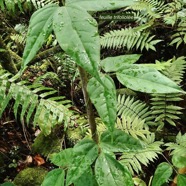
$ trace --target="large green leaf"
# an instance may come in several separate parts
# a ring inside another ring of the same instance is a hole
[[[51,171],[46,175],[44,180],[41,186],[51,186],[49,185],[54,186],[64,186],[65,175],[65,171],[61,169],[55,169]]]
[[[89,167],[84,173],[74,184],[74,186],[98,186],[98,184],[96,182],[95,177],[92,172],[92,169]]]
[[[98,154],[98,146],[93,140],[89,139],[85,139],[87,138],[84,139],[80,141],[74,146],[73,151],[76,156],[79,155],[77,156],[83,155],[83,156],[85,155],[87,159],[91,161],[92,163],[92,159],[93,159],[97,158]]]
[[[136,62],[140,57],[142,55],[138,54],[131,54],[127,55],[123,55],[114,57],[108,57],[104,59],[101,61],[101,65],[105,72],[112,72],[122,70],[126,68],[124,67],[128,64],[132,64]]]
[[[97,23],[95,19],[83,9],[82,8],[73,6],[75,7],[59,7],[56,11],[53,22],[53,28],[58,42],[62,49],[75,60],[78,65],[79,65],[92,75],[98,77],[98,65],[100,58],[100,47],[99,36],[98,32]]]
[[[91,166],[93,162],[94,162],[98,155],[98,146],[93,140],[87,139],[85,139],[81,141],[73,148],[74,154],[74,156],[72,164],[70,165],[68,170],[67,173],[66,184],[69,185],[73,183],[76,183],[77,180],[79,180]]]
[[[167,182],[172,174],[172,169],[171,165],[165,162],[164,162],[160,164],[159,164],[155,172],[152,182],[152,186],[160,186]]]
[[[43,44],[52,32],[52,22],[53,16],[56,11],[58,7],[57,5],[50,4],[36,11],[32,16],[30,20],[29,28],[27,37],[26,44],[23,55],[23,59],[22,68],[24,69],[27,65],[34,57]]]
[[[179,174],[177,178],[177,186],[185,186],[186,184],[186,175]]]
[[[126,65],[126,67],[124,70],[117,72],[117,77],[120,82],[127,87],[132,89],[138,91],[149,93],[174,93],[183,92],[181,88],[174,82],[165,76],[155,69],[151,68],[141,65],[137,65],[131,64],[133,65]]]
[[[122,131],[117,129],[116,128],[112,134],[110,132],[106,131],[101,135],[100,144],[101,149],[106,152],[127,152],[137,150],[143,148],[141,143],[136,139]]]
[[[62,150],[61,152],[52,154],[50,158],[51,162],[56,165],[59,166],[66,167],[70,166],[70,165],[73,161],[74,156],[73,155],[73,149],[71,148],[67,148],[69,149]]]
[[[116,160],[111,156],[108,154],[101,153],[97,160],[96,159],[95,168],[96,181],[97,180],[99,186],[120,186],[124,185],[129,186],[134,186],[133,181],[131,176],[127,169],[126,169]]]
[[[113,131],[115,123],[116,117],[116,111],[117,111],[116,107],[117,103],[116,96],[116,91],[115,86],[113,81],[109,76],[105,75],[101,75],[102,84],[99,82],[94,78],[90,79],[87,86],[87,90],[89,94],[90,98],[92,102],[95,106],[99,114],[99,115],[110,131]]]
[[[134,4],[135,1],[133,0],[66,0],[66,5],[69,6],[79,6],[89,11],[99,11],[110,10],[124,7],[129,6],[133,4]]]
[[[181,168],[186,167],[186,157],[181,155],[182,154],[177,153],[173,155],[172,160],[173,165],[177,167],[177,168]]]

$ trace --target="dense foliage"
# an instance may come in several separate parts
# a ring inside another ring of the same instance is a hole
[[[141,0],[137,1],[127,0],[68,0],[64,1],[30,0],[26,1],[22,0],[13,1],[3,0],[0,3],[0,23],[1,27],[0,46],[1,57],[0,82],[0,105],[1,125],[5,126],[12,118],[21,129],[29,147],[28,149],[38,166],[48,163],[53,166],[52,170],[46,167],[48,171],[44,179],[40,181],[39,185],[46,186],[53,185],[57,186],[70,185],[81,186],[86,185],[95,186],[146,185],[159,186],[168,183],[180,186],[184,186],[186,178],[186,147],[185,143],[186,133],[184,112],[185,84],[184,80],[186,63],[185,57],[186,51],[186,15],[185,11],[186,2],[182,0],[161,1],[157,0]],[[5,157],[9,155],[5,147],[0,148],[2,155],[2,173],[6,174]],[[25,159],[23,168],[14,161],[12,165],[17,169],[16,173],[34,163]],[[16,179],[5,177],[0,182],[10,181],[1,185],[20,185],[15,181]],[[131,16],[130,19],[115,19],[114,15],[125,16]],[[29,130],[32,137],[28,140],[27,134]],[[39,136],[34,137],[33,133],[39,132]],[[103,19],[107,16],[112,16],[108,19]],[[14,159],[25,158],[19,156]],[[45,162],[40,155],[46,158]]]

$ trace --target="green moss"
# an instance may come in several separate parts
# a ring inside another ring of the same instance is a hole
[[[45,176],[47,173],[48,172],[44,169],[40,167],[35,167],[37,168],[27,168],[21,171],[15,178],[13,182],[16,186],[40,186],[43,181]]]
[[[67,144],[69,147],[73,147],[76,143],[84,137],[82,133],[82,132],[81,128],[68,128],[67,133],[66,131],[67,139]]]
[[[43,132],[40,133],[35,140],[32,146],[32,151],[35,153],[42,154],[43,156],[47,156],[52,153],[57,152],[59,152],[61,149],[61,141],[62,139],[58,137],[58,134],[57,136],[56,131],[51,132],[48,136],[46,136],[44,135]]]

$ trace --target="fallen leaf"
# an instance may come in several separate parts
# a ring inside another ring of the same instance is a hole
[[[34,159],[37,165],[39,166],[45,163],[45,161],[40,155],[36,155],[35,157],[34,155]]]

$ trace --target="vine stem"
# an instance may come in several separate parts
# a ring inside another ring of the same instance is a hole
[[[79,71],[82,84],[82,88],[84,99],[85,100],[87,116],[89,125],[91,131],[92,139],[97,143],[99,142],[98,137],[97,131],[97,127],[94,114],[93,107],[92,102],[91,104],[90,98],[88,94],[87,89],[88,78],[87,73],[82,67],[78,67],[78,69]]]

